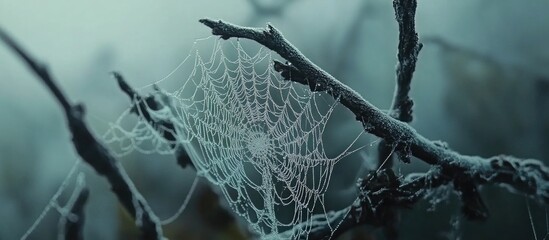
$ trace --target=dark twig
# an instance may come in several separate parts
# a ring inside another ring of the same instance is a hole
[[[397,83],[391,111],[391,115],[398,120],[405,122],[411,122],[413,118],[412,113],[413,102],[409,95],[411,82],[416,66],[418,55],[422,48],[422,44],[418,42],[418,35],[415,29],[415,16],[417,4],[416,0],[394,0],[393,5],[397,22],[399,26],[399,34],[398,55],[397,53],[398,63],[396,69]]]
[[[285,79],[308,85],[311,91],[325,91],[354,113],[358,121],[362,123],[366,131],[383,139],[395,146],[395,151],[401,155],[408,158],[412,155],[432,165],[437,165],[444,169],[444,178],[452,179],[459,178],[465,178],[471,181],[464,185],[488,183],[501,184],[509,186],[515,190],[526,194],[532,198],[545,203],[549,203],[549,170],[540,160],[526,159],[520,159],[510,156],[498,156],[487,158],[472,156],[462,155],[442,145],[425,138],[404,122],[398,120],[380,110],[367,101],[354,91],[314,64],[285,39],[279,31],[269,24],[266,29],[243,27],[221,21],[203,19],[199,21],[211,28],[214,35],[219,35],[222,39],[237,38],[243,38],[250,39],[259,43],[274,51],[289,62],[287,63],[275,62],[275,68]],[[476,200],[468,199],[466,203],[474,203],[481,208],[482,204]],[[477,190],[467,189],[466,193],[475,193]],[[463,190],[468,188],[465,186],[457,189]]]
[[[159,120],[152,118],[148,111],[153,110],[157,110],[163,108],[168,103],[162,102],[157,100],[154,95],[151,95],[144,97],[140,95],[129,85],[119,73],[113,72],[113,75],[117,81],[120,87],[133,101],[132,112],[145,120],[160,133],[161,133],[164,138],[172,143],[172,147],[176,147],[175,153],[178,164],[183,168],[190,166],[194,169],[196,169],[187,152],[182,146],[174,142],[176,140],[174,124],[166,120]],[[230,212],[215,201],[215,205],[213,209],[208,209],[216,212],[216,218],[222,217],[222,223],[228,225],[235,224],[233,225],[238,226],[238,221]],[[213,189],[208,189],[208,193],[216,195],[211,197],[215,199],[219,198]],[[240,235],[245,236],[250,235],[246,232],[242,231]]]
[[[283,233],[283,236],[291,234],[300,229],[310,228],[311,230],[307,235],[299,236],[303,239],[315,240],[328,239],[333,239],[347,231],[359,225],[386,226],[395,223],[394,214],[394,210],[411,208],[413,204],[426,197],[435,189],[446,186],[453,183],[455,188],[460,188],[456,186],[455,179],[448,177],[440,167],[436,167],[425,173],[413,173],[406,176],[403,180],[399,180],[391,169],[382,169],[379,171],[372,172],[364,179],[360,179],[357,183],[359,191],[359,196],[352,205],[335,212],[331,212],[327,215],[322,214],[312,216],[316,221],[311,221],[314,225],[306,224],[300,224],[290,231]],[[387,237],[397,238],[397,232],[388,232],[386,228]],[[334,232],[333,226],[339,226]],[[478,211],[477,214],[483,214]]]
[[[163,239],[161,226],[158,219],[150,208],[146,201],[137,190],[118,161],[109,153],[108,149],[99,142],[88,128],[84,120],[85,111],[84,106],[80,104],[72,105],[70,103],[51,77],[46,68],[39,64],[32,58],[5,33],[0,29],[0,38],[25,61],[28,66],[46,85],[63,107],[69,128],[73,136],[72,140],[76,150],[83,160],[91,166],[101,175],[105,176],[111,185],[112,190],[118,198],[120,202],[132,216],[136,221],[137,226],[141,229],[143,239]]]
[[[418,35],[415,29],[415,15],[417,4],[416,0],[393,0],[393,6],[395,11],[395,15],[399,28],[399,40],[397,57],[398,61],[396,68],[396,86],[391,109],[389,115],[400,121],[408,123],[412,121],[413,117],[412,112],[413,102],[409,94],[411,87],[411,81],[415,70],[419,52],[422,48],[422,44],[418,40]],[[391,149],[393,148],[392,144],[383,139],[379,145],[379,159],[380,167],[392,167],[392,162]],[[402,160],[408,162],[409,160],[405,155]]]
[[[172,148],[176,148],[176,158],[179,165],[184,168],[190,165],[191,167],[195,168],[189,156],[183,147],[176,142],[176,130],[174,124],[166,120],[158,120],[153,118],[149,113],[149,109],[154,110],[158,110],[164,107],[162,102],[157,100],[154,95],[143,97],[136,92],[124,79],[121,74],[113,71],[113,76],[117,81],[121,90],[127,94],[128,96],[135,103],[132,107],[132,113],[136,114],[144,119],[163,136],[164,139],[170,142]]]
[[[86,203],[89,196],[89,190],[85,187],[77,188],[73,196],[69,201],[68,206],[70,209],[66,216],[61,219],[64,229],[64,239],[71,240],[80,240],[84,239],[83,234],[83,229],[85,220],[85,216],[84,209]]]
[[[411,83],[416,66],[418,55],[423,45],[418,42],[418,35],[415,29],[415,16],[417,4],[417,0],[393,0],[393,6],[395,15],[399,28],[399,38],[397,58],[398,62],[396,68],[396,86],[391,109],[389,115],[400,121],[408,123],[412,121],[413,117],[412,112],[413,102],[409,94],[411,87]],[[379,168],[391,168],[393,165],[393,146],[383,138],[378,145],[378,158]],[[393,222],[388,222],[384,229],[388,239],[398,239],[398,234],[396,227],[399,213],[395,210],[388,209],[387,214],[392,216]],[[406,162],[410,160],[408,156],[402,156],[402,160]]]
[[[389,214],[392,210],[400,208],[409,208],[415,203],[425,197],[430,191],[450,183],[452,179],[444,177],[439,168],[435,168],[427,173],[422,173],[410,174],[403,181],[399,180],[391,169],[383,169],[380,171],[372,172],[364,179],[359,179],[357,186],[359,190],[359,197],[349,206],[340,210],[326,214],[314,215],[314,221],[310,221],[312,225],[308,223],[298,225],[293,229],[282,234],[288,236],[301,229],[311,229],[307,235],[300,236],[301,239],[317,240],[326,239],[334,239],[350,229],[360,225],[385,226],[390,222],[394,222],[394,214]],[[332,228],[338,226],[336,230]]]

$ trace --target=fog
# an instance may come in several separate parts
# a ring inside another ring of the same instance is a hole
[[[284,1],[268,0],[254,1],[274,11],[262,11],[246,0],[141,1],[0,0],[0,26],[46,65],[70,99],[86,104],[88,122],[97,135],[101,136],[129,105],[128,99],[118,88],[109,72],[120,71],[134,87],[145,86],[165,77],[188,55],[196,40],[211,35],[210,29],[199,23],[198,19],[208,17],[246,26],[263,27],[269,22],[315,63],[355,90],[380,109],[389,110],[394,90],[398,31],[391,0],[294,0]],[[415,101],[413,127],[429,139],[446,141],[452,149],[464,154],[487,156],[502,154],[510,154],[526,158],[549,159],[549,47],[549,2],[545,0],[419,0],[415,26],[423,44],[412,83],[411,96]],[[78,158],[60,106],[33,73],[4,45],[0,45],[0,239],[19,239],[38,217]],[[491,215],[485,222],[472,222],[460,217],[459,202],[455,197],[437,205],[434,211],[428,211],[431,205],[427,200],[402,213],[400,232],[403,239],[491,239],[534,239],[525,197],[496,186],[487,186],[481,191]],[[196,173],[191,169],[180,170],[173,157],[136,154],[121,159],[132,179],[162,220],[173,214],[184,200]],[[132,221],[117,202],[104,179],[82,162],[91,193],[87,211],[85,234],[87,239],[132,239],[137,233]],[[167,226],[164,233],[171,239],[239,239],[228,230],[212,224],[200,202],[210,198],[206,180],[202,179],[188,207],[176,223]],[[354,187],[354,173],[361,163],[348,158],[337,165],[332,182],[333,189]],[[29,239],[54,239],[57,235],[58,213],[53,209],[33,232]],[[548,233],[545,206],[529,200],[535,230],[539,239]],[[340,197],[336,189],[327,199],[328,206],[335,209],[348,205],[355,195]],[[382,237],[381,231],[367,226],[341,238],[367,236]],[[343,126],[361,126],[350,113],[343,111],[334,118]],[[424,171],[429,168],[416,159],[410,164],[398,163],[403,172]],[[348,137],[348,130],[328,129],[326,134],[335,139]],[[375,146],[364,149],[367,156],[375,155]],[[451,219],[460,219],[459,229],[452,226]],[[61,199],[67,200],[73,180]],[[371,136],[364,144],[377,140]]]

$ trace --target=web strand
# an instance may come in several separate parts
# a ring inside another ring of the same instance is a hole
[[[104,136],[105,142],[119,146],[117,153],[123,155],[133,152],[171,154],[175,153],[174,145],[183,146],[191,158],[198,174],[220,189],[233,211],[247,220],[251,228],[263,238],[274,236],[300,223],[308,221],[314,213],[327,214],[324,197],[330,183],[335,163],[367,146],[356,146],[364,131],[357,131],[355,138],[348,139],[348,144],[330,157],[326,152],[324,134],[335,108],[339,106],[338,101],[329,101],[320,93],[311,92],[307,87],[283,79],[273,68],[273,52],[263,47],[257,47],[251,51],[244,41],[224,41],[208,38],[197,42],[188,56],[167,76],[155,82],[155,86],[167,85],[172,87],[178,82],[180,87],[170,90],[162,89],[151,94],[165,106],[160,109],[147,108],[146,113],[138,108],[138,115],[148,114],[156,121],[169,121],[176,127],[171,133],[177,137],[174,143],[162,138],[162,129],[155,129],[142,118],[130,125],[124,124],[131,111],[125,111]],[[162,222],[166,224],[178,217],[189,201],[189,194],[178,213]],[[176,72],[189,70],[185,79],[172,79]],[[210,53],[201,54],[201,43],[210,43]],[[295,237],[306,233],[308,229],[302,229],[294,233]],[[196,179],[191,188],[191,193],[196,185]]]

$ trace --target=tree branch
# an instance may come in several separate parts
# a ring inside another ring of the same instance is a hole
[[[411,81],[416,67],[417,59],[419,53],[423,45],[418,42],[418,35],[415,29],[415,16],[417,4],[417,0],[394,0],[393,5],[397,22],[399,26],[399,34],[398,55],[397,53],[398,63],[396,69],[397,82],[391,111],[391,115],[398,120],[405,122],[411,122],[413,118],[412,113],[413,102],[409,95]]]
[[[99,142],[88,128],[84,120],[85,111],[84,106],[80,104],[72,105],[52,79],[46,68],[39,64],[28,54],[12,39],[0,29],[0,38],[13,50],[21,57],[28,66],[46,85],[63,107],[69,128],[72,134],[72,140],[77,152],[81,158],[96,170],[98,174],[102,175],[107,178],[113,191],[120,202],[136,221],[137,226],[141,229],[143,239],[163,239],[161,226],[158,219],[150,208],[146,201],[132,183],[124,169],[120,164],[110,153],[106,147]]]
[[[371,104],[354,91],[314,64],[302,54],[292,44],[287,41],[277,29],[270,25],[265,29],[243,27],[221,21],[216,21],[201,18],[200,22],[211,28],[214,35],[219,35],[222,39],[237,38],[246,38],[257,42],[274,51],[289,62],[285,63],[274,61],[274,68],[287,80],[307,85],[311,91],[325,91],[350,110],[363,125],[366,131],[379,137],[391,144],[405,161],[413,155],[429,164],[440,166],[443,171],[444,175],[439,177],[443,179],[465,179],[464,181],[454,181],[454,188],[462,194],[463,208],[465,215],[471,218],[481,219],[487,217],[487,212],[475,186],[484,183],[504,184],[537,200],[549,204],[549,169],[538,160],[526,159],[520,159],[509,156],[497,156],[489,158],[463,155],[453,151],[443,145],[428,140],[405,123],[383,112]],[[404,23],[402,30],[412,34],[411,40],[407,38],[408,43],[399,44],[402,49],[399,53],[399,64],[397,68],[397,82],[396,101],[395,108],[404,109],[394,116],[406,120],[411,120],[411,101],[408,96],[410,82],[421,45],[417,44],[417,36],[415,30],[406,28]],[[347,226],[346,221],[350,227],[362,222],[376,225],[381,219],[372,212],[364,215],[364,201],[359,203],[337,212],[350,212],[351,217],[347,215],[336,232],[326,232],[326,222],[321,224],[319,238],[336,234]],[[397,20],[402,21],[406,20],[410,24],[409,14],[395,5]],[[342,214],[328,214],[329,222],[341,220]],[[359,213],[366,217],[362,220],[351,216]],[[424,187],[419,187],[416,191],[425,191]],[[401,186],[398,191],[406,190],[405,186]],[[408,183],[414,186],[424,186],[412,183]],[[317,223],[323,221],[311,221]]]
[[[224,39],[235,38],[246,38],[257,42],[274,51],[287,60],[289,64],[278,62],[275,67],[283,76],[293,76],[292,72],[298,71],[301,77],[295,80],[291,77],[286,79],[302,83],[305,78],[312,91],[325,91],[354,113],[356,117],[364,126],[366,131],[397,145],[397,150],[404,156],[414,156],[429,164],[441,166],[453,177],[461,175],[477,181],[506,184],[517,190],[527,194],[533,198],[549,204],[549,169],[538,160],[530,160],[520,159],[509,156],[500,156],[488,158],[473,156],[462,155],[430,140],[417,133],[415,129],[383,112],[364,99],[356,92],[333,77],[313,63],[297,50],[292,44],[287,41],[277,29],[270,25],[265,29],[243,27],[221,21],[216,21],[208,19],[203,19],[199,21],[212,29],[212,34],[220,36]],[[527,167],[530,172],[523,171]]]
[[[413,73],[415,69],[419,52],[422,48],[422,44],[418,43],[418,35],[415,29],[415,16],[417,4],[417,0],[393,0],[393,6],[395,15],[399,28],[399,38],[397,58],[398,62],[396,68],[396,86],[391,109],[389,115],[400,121],[408,123],[412,121],[413,117],[412,113],[413,101],[409,95]],[[378,145],[378,160],[379,168],[391,168],[393,165],[393,146],[383,138]],[[384,228],[388,239],[398,239],[398,233],[396,229],[396,225],[398,221],[398,211],[388,209],[387,214],[392,216],[393,222],[388,222]],[[468,191],[469,195],[473,195],[477,191]],[[410,159],[403,155],[402,159],[406,161]],[[474,187],[474,183],[469,185]],[[473,212],[471,210],[466,212]]]

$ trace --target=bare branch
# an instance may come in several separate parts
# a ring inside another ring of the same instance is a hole
[[[408,123],[412,121],[413,117],[412,113],[413,101],[409,95],[413,73],[415,69],[419,52],[423,46],[418,41],[418,35],[415,29],[415,16],[417,4],[416,0],[393,0],[393,6],[395,15],[399,28],[399,38],[397,58],[398,62],[396,68],[396,86],[391,109],[389,115],[400,121]],[[379,168],[391,168],[393,165],[393,146],[383,138],[378,145],[378,163]],[[398,219],[398,211],[389,209],[386,215],[391,215],[394,222],[388,222],[384,229],[388,239],[398,239],[398,233],[396,226]],[[477,193],[475,185],[471,183],[467,185],[467,191],[463,191],[469,193],[465,199],[471,199],[471,195]],[[401,156],[404,161],[408,161],[409,157]],[[475,199],[481,199],[477,194]],[[467,213],[473,212],[473,210],[468,210]],[[463,206],[470,206],[468,204]]]
[[[380,110],[365,100],[356,92],[336,79],[313,63],[297,50],[292,44],[287,41],[277,29],[269,25],[267,29],[251,28],[242,27],[220,21],[215,21],[207,19],[203,19],[199,21],[211,28],[214,35],[218,35],[225,40],[232,37],[239,38],[245,38],[253,40],[263,45],[276,52],[288,61],[297,70],[310,81],[309,86],[312,91],[325,91],[339,101],[356,115],[357,119],[363,123],[368,132],[385,139],[391,142],[395,142],[412,144],[411,140],[414,139],[415,131],[402,122],[392,119]],[[279,69],[282,75],[293,76],[289,73],[285,73],[286,70],[290,69],[290,65],[282,66],[285,64],[279,63]],[[438,156],[428,156],[425,160],[435,164]],[[403,145],[400,150],[406,149]],[[292,78],[288,80],[295,81]]]
[[[418,42],[418,35],[415,29],[415,15],[417,4],[417,0],[393,0],[393,6],[395,11],[395,15],[399,28],[399,40],[397,57],[398,61],[396,69],[396,86],[391,109],[389,115],[400,121],[408,123],[412,121],[413,117],[412,112],[413,102],[409,94],[411,87],[411,82],[416,65],[418,55],[423,45]],[[378,163],[380,168],[391,168],[393,164],[393,148],[392,144],[384,139],[378,144]],[[401,156],[403,161],[408,162],[409,157],[405,156]]]
[[[440,165],[451,178],[460,176],[467,177],[475,181],[506,184],[542,202],[549,203],[549,169],[538,160],[527,160],[506,156],[499,156],[490,158],[462,155],[429,140],[416,132],[413,128],[383,112],[364,99],[359,94],[330,75],[310,61],[285,39],[279,31],[269,24],[266,29],[251,28],[241,27],[233,24],[203,18],[200,22],[211,28],[214,35],[220,35],[223,39],[236,38],[244,38],[253,40],[276,52],[291,64],[278,63],[278,70],[284,76],[291,76],[290,69],[299,71],[300,75],[307,78],[298,78],[297,82],[307,79],[309,86],[316,86],[312,91],[324,90],[355,114],[356,118],[364,125],[366,131],[396,145],[396,151],[406,157],[412,155],[432,165]],[[286,80],[295,81],[291,77]],[[527,168],[528,172],[523,170]]]
[[[352,205],[337,211],[313,216],[313,221],[300,224],[290,231],[283,233],[284,236],[289,236],[300,229],[312,229],[307,236],[299,236],[304,239],[333,239],[350,229],[360,225],[386,226],[387,222],[393,221],[391,212],[397,209],[410,208],[413,204],[427,196],[434,189],[452,184],[463,202],[462,211],[468,219],[484,219],[488,217],[488,211],[478,194],[476,185],[470,183],[485,184],[496,184],[503,183],[520,188],[526,193],[532,189],[538,188],[547,190],[547,186],[536,187],[523,180],[512,179],[516,176],[530,173],[537,174],[541,172],[546,173],[533,177],[541,179],[549,180],[548,169],[535,160],[522,160],[507,156],[498,156],[488,159],[498,171],[492,178],[486,179],[474,174],[453,177],[442,168],[436,166],[426,173],[415,173],[407,175],[402,181],[398,180],[391,169],[383,169],[378,172],[373,172],[363,180],[358,180],[359,196]],[[539,201],[548,202],[547,195]],[[333,226],[339,226],[334,232]]]
[[[39,64],[32,58],[13,40],[0,29],[0,38],[13,50],[17,53],[37,76],[45,83],[48,88],[62,105],[68,122],[68,126],[73,136],[72,139],[74,145],[81,158],[96,170],[98,174],[105,176],[111,185],[112,190],[118,198],[120,202],[132,216],[135,220],[142,233],[143,239],[163,239],[161,226],[158,219],[150,208],[146,201],[137,190],[121,165],[99,141],[94,136],[87,126],[84,120],[85,111],[84,106],[80,104],[72,105],[57,86],[46,69]]]
[[[532,160],[520,159],[509,156],[498,156],[490,158],[461,155],[436,142],[432,142],[419,134],[411,127],[376,108],[347,86],[343,84],[310,61],[286,40],[282,36],[280,32],[270,25],[266,29],[246,28],[218,21],[203,19],[201,22],[211,28],[214,35],[218,35],[225,39],[233,37],[251,39],[263,45],[276,52],[288,61],[287,63],[275,62],[274,67],[285,79],[299,83],[308,85],[311,91],[325,91],[349,109],[363,125],[366,131],[384,139],[389,145],[394,147],[399,155],[406,161],[412,155],[430,164],[440,166],[444,173],[439,178],[448,179],[444,184],[451,179],[459,179],[464,181],[453,181],[454,187],[461,194],[464,214],[471,219],[485,219],[488,215],[487,210],[478,193],[476,185],[488,183],[503,184],[528,195],[532,198],[545,203],[549,203],[549,169],[538,160]],[[313,239],[321,239],[327,236],[337,235],[339,231],[343,232],[346,226],[351,227],[363,222],[379,226],[395,214],[390,214],[392,207],[387,207],[380,217],[373,213],[365,215],[363,207],[370,207],[371,196],[367,202],[359,202],[339,212],[350,212],[351,216],[347,215],[338,229],[334,232],[324,222],[318,226],[307,225],[306,227],[320,230],[311,232]],[[409,51],[408,58],[404,55],[398,58],[402,61],[397,69],[397,81],[399,85],[396,96],[401,92],[405,103],[408,99],[409,85],[419,50],[420,44],[408,51],[408,45],[403,44],[406,48],[402,52]],[[343,214],[330,214],[328,221],[334,224],[341,221]],[[411,104],[396,104],[397,108],[411,109]],[[370,216],[359,220],[351,215],[359,213],[363,216]],[[411,117],[411,111],[406,110],[401,113],[408,113]],[[403,120],[412,120],[404,115]],[[405,190],[402,186],[396,190],[401,191]],[[417,45],[417,35],[414,39]],[[400,113],[394,116],[401,117]],[[399,15],[397,8],[397,20]],[[408,61],[414,61],[413,65]],[[312,221],[318,223],[323,221]]]
[[[415,29],[415,16],[417,4],[417,0],[394,0],[393,5],[397,22],[399,26],[399,34],[398,55],[397,53],[398,63],[396,69],[397,83],[391,111],[391,115],[398,120],[405,122],[411,122],[413,118],[412,113],[413,102],[409,95],[411,81],[415,70],[418,55],[422,47],[422,44],[418,42],[418,35]]]

